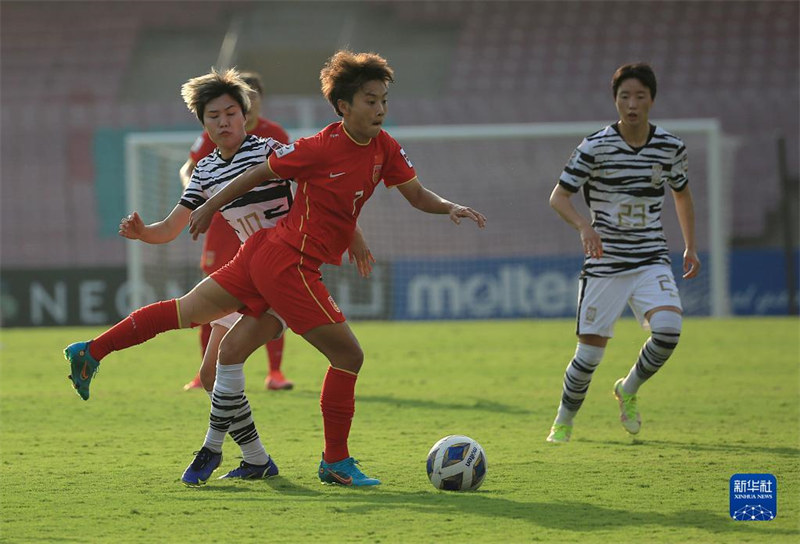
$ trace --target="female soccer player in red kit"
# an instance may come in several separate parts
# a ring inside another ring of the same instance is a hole
[[[321,482],[356,486],[375,485],[381,482],[362,473],[348,451],[348,439],[355,406],[355,384],[365,354],[320,278],[321,263],[339,264],[356,227],[357,216],[378,183],[397,188],[413,207],[428,213],[446,214],[457,224],[465,217],[484,227],[486,218],[471,208],[447,201],[421,185],[403,148],[381,127],[387,111],[388,84],[393,82],[393,71],[378,54],[340,51],[328,60],[320,75],[323,93],[343,120],[285,147],[275,142],[267,161],[244,172],[192,213],[189,230],[196,236],[206,229],[217,209],[268,179],[291,178],[299,185],[291,211],[274,228],[253,233],[230,264],[213,274],[177,303],[165,319],[162,307],[152,310],[154,334],[192,322],[198,323],[233,308],[248,316],[263,316],[269,308],[281,315],[290,328],[323,353],[330,363],[323,384],[320,401],[323,418],[325,446],[318,473]],[[206,446],[211,438],[228,430],[212,410],[206,441],[186,473],[203,482],[219,466],[221,455]],[[236,325],[222,341],[215,393],[225,387],[226,365],[244,366],[226,358],[226,352],[237,352],[237,341],[247,345],[247,339],[238,340]],[[88,394],[88,384],[98,364],[84,355],[70,358],[74,385]],[[243,368],[234,380],[243,389]],[[83,366],[88,364],[89,376],[80,375]],[[229,388],[219,394],[232,395]]]

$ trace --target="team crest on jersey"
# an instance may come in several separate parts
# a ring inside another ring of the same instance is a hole
[[[282,157],[291,153],[295,150],[295,145],[294,143],[290,145],[281,145],[275,147],[275,153],[277,157]]]
[[[409,168],[413,168],[413,165],[405,152],[403,148],[400,148],[400,152],[402,156],[407,164]]]
[[[653,165],[652,169],[651,180],[651,184],[658,187],[662,184],[662,177],[663,169],[662,165],[657,163]]]
[[[379,183],[381,179],[382,165],[383,164],[377,164],[373,166],[372,179],[373,184],[375,184]]]

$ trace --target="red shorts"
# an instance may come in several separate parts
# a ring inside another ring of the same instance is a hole
[[[214,215],[211,223],[204,236],[201,260],[201,268],[206,275],[209,275],[229,262],[236,254],[241,244],[239,238],[234,229],[230,226],[221,213],[217,212]]]
[[[281,240],[274,229],[262,229],[251,236],[243,245],[232,261],[211,275],[218,284],[244,304],[244,308],[239,310],[242,314],[259,317],[270,307],[280,315],[294,332],[301,335],[321,325],[340,323],[346,319],[322,282],[320,270],[321,261],[308,257]]]

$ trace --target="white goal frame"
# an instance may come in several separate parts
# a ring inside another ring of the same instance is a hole
[[[703,208],[709,215],[709,235],[708,246],[710,265],[710,310],[713,317],[729,316],[731,311],[729,287],[729,231],[726,224],[727,208],[722,167],[722,153],[723,139],[719,119],[677,119],[659,121],[658,125],[677,135],[699,134],[706,138],[708,155],[706,163],[708,186],[708,203]],[[588,122],[501,124],[476,124],[391,127],[389,131],[399,142],[413,141],[524,138],[551,137],[575,137],[577,146],[579,139],[596,131],[603,122]],[[181,131],[177,132],[151,132],[131,133],[126,136],[125,145],[127,206],[130,211],[142,208],[139,200],[141,177],[140,165],[135,159],[137,146],[159,144],[186,144],[186,154],[198,135],[198,131]],[[141,259],[141,241],[127,241],[127,271],[132,307],[142,306],[144,292]],[[292,140],[315,133],[317,128],[289,130]]]

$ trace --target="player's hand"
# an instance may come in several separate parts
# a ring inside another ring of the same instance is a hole
[[[585,255],[592,258],[601,258],[603,254],[602,240],[599,234],[589,225],[587,225],[580,230],[580,235]]]
[[[454,204],[449,213],[450,219],[456,224],[460,224],[462,218],[467,218],[471,219],[477,223],[479,228],[484,228],[486,220],[485,216],[479,212],[469,207],[456,204]]]
[[[354,237],[348,250],[349,263],[355,263],[359,273],[362,277],[366,278],[370,276],[372,269],[372,263],[376,262],[366,242],[362,236],[354,236]]]
[[[687,249],[684,253],[683,260],[683,272],[684,270],[683,279],[690,279],[696,277],[699,273],[701,266],[699,258],[696,251]]]
[[[143,221],[137,212],[133,212],[121,220],[119,227],[119,235],[126,238],[134,240],[140,239],[144,231],[145,226]]]
[[[192,236],[192,240],[196,240],[199,236],[207,231],[216,210],[211,208],[205,203],[191,212],[189,222],[189,232]]]

